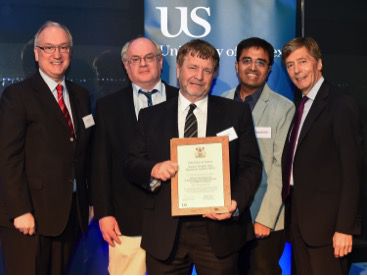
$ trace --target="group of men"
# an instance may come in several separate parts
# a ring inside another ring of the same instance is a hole
[[[88,221],[88,205],[92,205],[104,240],[109,244],[109,273],[115,274],[190,274],[194,264],[198,274],[280,274],[279,261],[286,239],[292,242],[296,274],[343,274],[347,268],[346,255],[352,251],[353,235],[359,233],[358,196],[361,179],[362,146],[361,123],[356,102],[323,79],[321,50],[312,38],[294,38],[282,48],[282,59],[290,78],[303,96],[296,108],[292,102],[272,90],[266,83],[274,61],[274,48],[266,41],[256,37],[245,39],[238,44],[235,67],[239,82],[237,87],[219,97],[210,95],[211,86],[219,70],[219,54],[209,42],[197,39],[182,45],[178,51],[176,70],[179,89],[164,83],[160,78],[163,62],[160,46],[145,37],[135,38],[124,45],[121,52],[122,63],[131,82],[130,86],[98,100],[94,120],[89,107],[88,91],[64,79],[71,60],[72,36],[67,27],[55,22],[46,22],[35,35],[33,51],[40,70],[29,78],[5,89],[0,101],[0,233],[6,274],[32,274],[67,273],[70,260],[81,233],[85,232]],[[178,164],[170,160],[170,138],[211,137],[229,128],[237,134],[229,142],[231,204],[227,212],[181,217],[171,216],[171,180],[179,170]]]

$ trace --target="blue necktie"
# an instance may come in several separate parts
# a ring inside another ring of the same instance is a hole
[[[153,105],[152,99],[152,95],[157,92],[159,91],[156,89],[151,90],[153,91],[146,92],[140,89],[139,89],[138,93],[141,94],[145,95],[147,99],[148,108],[149,107]]]

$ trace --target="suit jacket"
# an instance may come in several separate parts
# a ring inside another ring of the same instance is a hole
[[[131,184],[127,179],[123,168],[127,157],[128,147],[129,143],[134,143],[135,128],[137,127],[137,121],[133,99],[133,90],[131,85],[113,94],[107,96],[99,100],[96,107],[96,125],[93,150],[92,189],[92,194],[95,216],[98,219],[107,216],[114,216],[117,220],[122,234],[129,236],[141,236],[142,230],[143,204],[145,195],[145,191],[137,186]],[[166,98],[169,99],[178,96],[178,89],[165,84],[166,90]]]
[[[209,95],[207,117],[207,136],[215,136],[218,132],[233,127],[238,135],[238,139],[229,142],[231,186],[232,199],[236,200],[241,215],[237,218],[219,222],[207,219],[203,219],[207,224],[209,236],[214,253],[218,256],[225,256],[239,250],[246,240],[253,238],[253,232],[249,210],[249,206],[257,188],[261,174],[261,163],[250,110],[246,107],[227,99]],[[173,99],[166,102],[142,111],[139,117],[138,132],[134,143],[131,147],[127,164],[128,175],[133,182],[150,191],[149,184],[151,178],[150,174],[153,167],[156,163],[170,159],[170,139],[178,136],[178,99]],[[154,192],[150,192],[145,204],[143,227],[142,247],[150,254],[159,259],[164,260],[170,257],[175,242],[178,226],[179,218],[171,216],[171,190],[170,181],[162,183],[158,190]]]
[[[0,102],[0,203],[0,225],[13,228],[13,218],[28,212],[34,215],[36,223],[36,232],[42,235],[53,236],[60,235],[66,227],[72,203],[74,178],[77,184],[77,204],[78,216],[82,230],[86,229],[88,221],[88,205],[86,175],[87,146],[89,142],[90,128],[85,128],[82,118],[90,113],[88,92],[82,88],[66,80],[66,84],[70,97],[70,102],[73,116],[76,139],[71,141],[68,126],[60,108],[49,88],[38,73],[31,77],[5,89]]]
[[[267,138],[257,137],[259,147],[264,168],[262,172],[262,176],[259,187],[255,195],[253,203],[251,205],[251,215],[253,220],[266,226],[274,230],[279,230],[284,229],[284,210],[281,196],[282,186],[282,175],[281,162],[284,145],[287,135],[295,110],[294,104],[290,100],[271,90],[266,83],[261,94],[252,112],[255,128],[260,127],[266,127],[271,129],[271,135]],[[222,95],[234,100],[235,92],[235,88]]]
[[[321,246],[331,244],[334,231],[348,234],[357,234],[359,230],[358,208],[359,194],[359,187],[361,183],[362,153],[362,142],[361,123],[357,106],[351,97],[341,92],[335,87],[324,81],[317,94],[301,130],[294,158],[293,167],[294,188],[292,199],[292,214],[291,223],[297,225],[305,242],[312,246]],[[283,155],[284,161],[289,147],[287,142]]]

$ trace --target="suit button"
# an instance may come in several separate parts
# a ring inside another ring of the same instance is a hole
[[[70,137],[70,142],[74,142],[74,138],[72,137]]]

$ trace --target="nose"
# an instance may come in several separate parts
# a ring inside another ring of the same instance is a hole
[[[294,67],[294,73],[297,74],[299,72],[299,68],[297,64],[295,64]]]
[[[146,59],[145,58],[141,58],[140,62],[140,66],[146,66],[147,64]]]
[[[251,61],[250,67],[252,71],[255,71],[256,67],[256,63],[254,60],[252,63]]]
[[[204,71],[200,69],[199,70],[198,69],[196,73],[196,77],[198,80],[202,80],[203,79]]]
[[[57,46],[53,55],[55,55],[53,56],[57,58],[62,56],[61,55],[60,48],[58,47]]]

